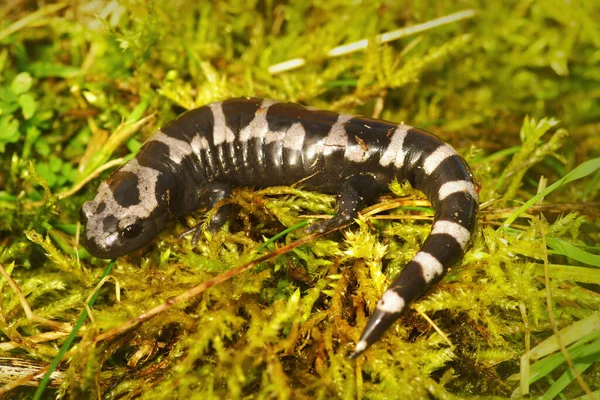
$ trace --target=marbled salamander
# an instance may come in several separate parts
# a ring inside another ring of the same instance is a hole
[[[297,104],[250,98],[240,98],[210,104],[187,112],[157,131],[143,146],[137,156],[119,169],[99,187],[96,197],[82,206],[82,219],[86,225],[82,242],[94,257],[115,258],[145,246],[161,231],[167,222],[204,206],[211,207],[231,194],[231,186],[259,186],[289,185],[304,179],[303,188],[337,194],[336,214],[329,220],[315,223],[308,228],[309,233],[340,226],[357,216],[360,205],[387,190],[392,179],[408,180],[413,187],[424,192],[436,211],[431,233],[420,250],[395,279],[379,301],[351,357],[360,354],[376,341],[410,303],[420,296],[434,283],[440,280],[447,269],[460,260],[474,230],[478,208],[478,194],[469,167],[453,148],[432,134],[403,124],[305,108]],[[221,206],[211,221],[211,229],[218,229],[228,218],[231,209]]]

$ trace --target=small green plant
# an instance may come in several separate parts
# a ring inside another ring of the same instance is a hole
[[[0,5],[0,349],[0,397],[119,398],[438,398],[442,399],[534,396],[576,398],[600,390],[598,338],[600,227],[600,140],[596,129],[600,122],[598,60],[600,10],[595,2],[536,1],[438,3],[365,1],[357,3],[304,0],[289,2],[153,2],[118,1],[62,2],[40,6],[33,2]],[[147,248],[109,264],[91,257],[79,243],[79,209],[111,171],[134,156],[148,135],[184,110],[239,95],[295,101],[315,107],[401,122],[428,129],[453,145],[468,161],[482,190],[478,231],[462,262],[405,313],[380,341],[355,362],[347,358],[382,292],[429,235],[433,209],[420,193],[399,181],[389,185],[392,192],[368,207],[351,227],[320,237],[308,237],[298,228],[333,212],[333,196],[303,191],[301,186],[236,190],[231,200],[238,213],[216,234],[204,230],[196,247],[178,234],[208,218],[200,211],[172,224]],[[37,362],[39,368],[57,367],[44,391],[2,380],[4,366],[22,361]]]

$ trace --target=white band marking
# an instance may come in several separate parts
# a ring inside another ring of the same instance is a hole
[[[348,140],[347,133],[343,125],[354,116],[346,114],[339,114],[337,121],[333,125],[330,130],[327,136],[324,138],[323,143],[324,148],[323,151],[324,157],[332,153],[337,150],[345,148],[347,145]]]
[[[305,137],[305,132],[304,128],[302,124],[298,122],[292,125],[287,131],[285,135],[283,143],[283,147],[290,150],[302,151]]]
[[[434,172],[443,161],[448,158],[456,154],[455,150],[451,146],[444,144],[439,147],[432,153],[426,158],[423,164],[423,168],[426,174],[429,175]]]
[[[207,150],[209,146],[208,140],[204,137],[197,134],[193,139],[191,143],[191,147],[195,154],[199,154],[201,150]]]
[[[440,220],[435,222],[433,226],[431,231],[431,235],[436,234],[447,234],[453,237],[458,243],[463,250],[468,243],[471,237],[470,232],[466,228],[459,224],[452,221]]]
[[[398,313],[402,311],[405,306],[405,302],[403,298],[397,293],[394,290],[390,289],[384,293],[380,299],[377,304],[377,310],[388,313]]]
[[[212,111],[213,115],[214,122],[213,133],[213,142],[216,147],[224,142],[231,143],[235,140],[235,136],[231,129],[227,126],[226,121],[222,107],[222,103],[218,102],[209,105]]]
[[[353,145],[347,144],[345,151],[344,156],[347,160],[359,163],[362,162],[367,161],[369,157],[369,153],[362,148],[359,144]]]
[[[169,158],[178,164],[180,164],[183,158],[188,155],[192,154],[192,148],[188,142],[174,138],[170,137],[164,133],[160,130],[159,130],[147,140],[148,142],[155,141],[165,144],[168,148],[169,152]]]
[[[412,127],[407,125],[401,124],[394,132],[390,143],[381,157],[380,161],[380,165],[385,167],[392,163],[393,163],[396,168],[401,168],[404,164],[405,158],[407,154],[403,149],[403,144],[408,132]]]
[[[429,253],[423,251],[419,251],[412,260],[412,261],[416,262],[421,266],[423,277],[426,283],[430,283],[434,278],[442,274],[444,270],[443,266],[438,259]]]
[[[473,183],[469,181],[463,180],[459,180],[457,181],[452,181],[442,184],[440,188],[438,193],[438,197],[440,201],[451,195],[455,193],[463,192],[468,193],[478,202],[478,194]]]
[[[254,119],[245,127],[240,131],[238,140],[241,142],[245,142],[253,138],[264,139],[268,131],[268,123],[266,117],[268,108],[272,105],[279,102],[272,100],[263,100],[259,109],[256,111]]]
[[[365,340],[361,340],[356,344],[354,352],[355,354],[359,354],[363,352],[367,347],[367,343]]]

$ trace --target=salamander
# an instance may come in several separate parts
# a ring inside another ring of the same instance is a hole
[[[321,232],[345,225],[356,217],[361,206],[386,191],[392,179],[405,180],[425,194],[436,211],[431,231],[421,248],[383,294],[350,356],[356,357],[377,341],[408,306],[444,275],[447,270],[461,259],[474,231],[478,207],[478,193],[470,168],[452,147],[431,133],[403,124],[303,107],[297,104],[254,98],[238,98],[209,104],[186,112],[154,133],[144,144],[135,158],[122,166],[100,185],[96,197],[83,205],[81,215],[85,227],[82,242],[91,255],[101,258],[115,258],[147,246],[169,221],[203,207],[211,207],[230,195],[234,186],[260,187],[291,184],[301,181],[305,189],[337,194],[333,218],[310,225],[306,232]],[[210,229],[218,230],[228,218],[232,210],[227,206],[218,208],[210,222]]]

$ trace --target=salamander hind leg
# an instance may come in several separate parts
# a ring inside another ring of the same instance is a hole
[[[331,219],[315,223],[310,226],[306,229],[307,233],[323,232],[341,227],[358,216],[358,212],[365,202],[375,199],[380,192],[380,185],[374,176],[366,174],[349,175],[343,182],[337,194],[335,210],[333,217]]]

